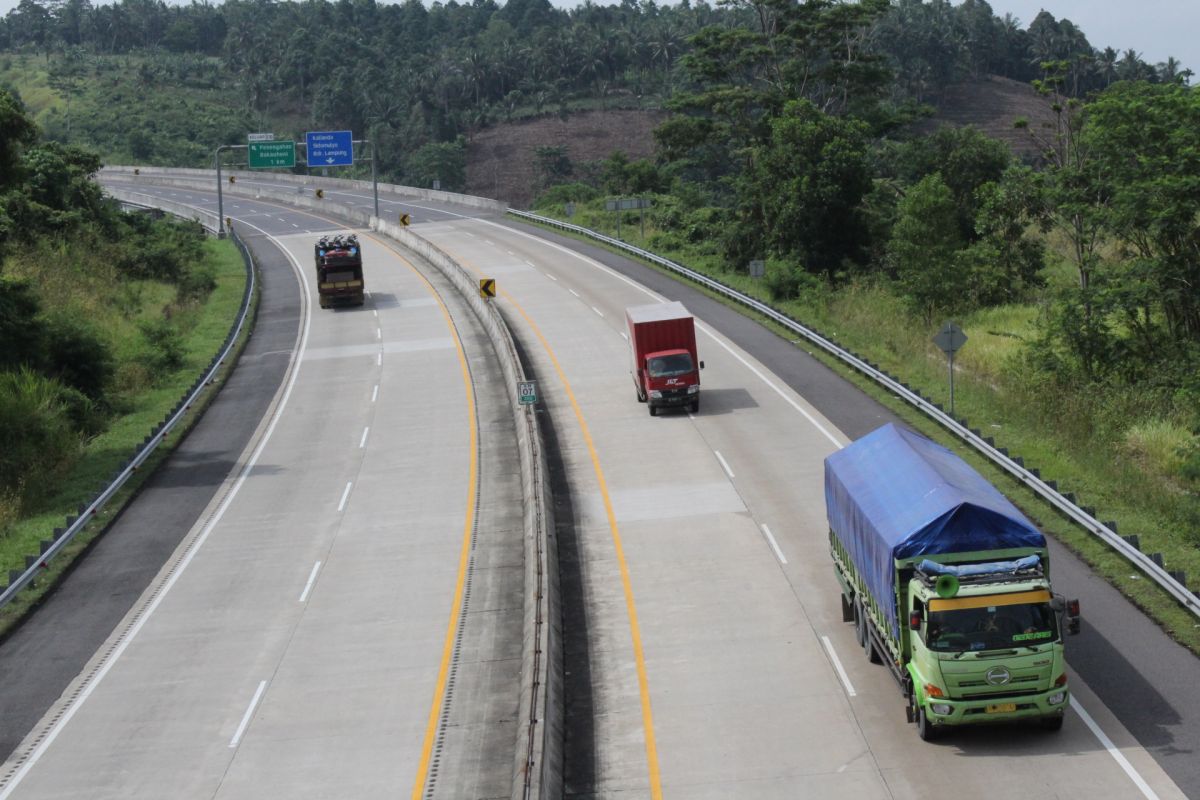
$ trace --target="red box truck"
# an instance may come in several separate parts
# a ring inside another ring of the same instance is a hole
[[[699,410],[700,370],[704,365],[697,354],[694,319],[680,302],[665,302],[626,308],[626,317],[632,362],[631,371],[639,402],[647,402],[650,416],[656,416],[659,408],[687,406],[693,414]]]

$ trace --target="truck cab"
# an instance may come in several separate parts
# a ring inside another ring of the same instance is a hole
[[[694,413],[698,409],[698,394],[700,386],[698,366],[687,349],[670,349],[647,354],[641,373],[643,390],[652,409],[688,404]]]
[[[1012,561],[993,562],[962,574],[953,566],[925,560],[912,571],[907,593],[907,689],[910,694],[910,720],[918,722],[922,738],[932,738],[940,726],[1036,719],[1045,728],[1058,730],[1069,701],[1062,631],[1078,632],[1078,611],[1054,596],[1042,565],[1044,556],[1036,555]]]

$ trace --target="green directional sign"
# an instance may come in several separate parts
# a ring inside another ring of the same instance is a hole
[[[295,166],[295,141],[272,141],[248,142],[248,166],[252,169],[281,168],[290,168]]]

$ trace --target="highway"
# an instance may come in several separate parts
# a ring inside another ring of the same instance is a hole
[[[380,239],[363,235],[371,295],[365,308],[324,311],[315,308],[310,267],[315,232],[335,226],[293,214],[272,217],[248,207],[242,231],[264,230],[285,253],[292,280],[302,281],[300,331],[283,384],[235,467],[156,578],[42,721],[10,760],[0,797],[162,798],[167,797],[391,797],[399,793],[451,797],[507,794],[511,780],[516,696],[493,704],[491,685],[514,680],[520,666],[521,525],[514,431],[489,344],[456,294],[434,274],[427,276]]]
[[[926,745],[905,722],[899,690],[883,668],[869,665],[841,617],[827,546],[821,459],[890,416],[785,342],[685,286],[594,248],[460,208],[380,197],[385,217],[402,208],[413,214],[413,229],[479,275],[497,279],[501,307],[539,380],[542,419],[558,452],[556,497],[566,636],[567,795],[583,797],[913,797],[959,791],[986,797],[1200,797],[1193,755],[1195,662],[1065,552],[1054,550],[1057,588],[1084,597],[1085,633],[1068,643],[1076,708],[1056,736],[1032,729],[970,729]],[[163,653],[186,637],[190,656],[156,665],[178,670],[140,715],[111,712],[98,688],[29,772],[16,796],[140,796],[148,761],[169,763],[169,755],[125,754],[130,740],[112,734],[113,717],[168,743],[205,796],[273,796],[263,788],[287,786],[286,796],[371,796],[378,787],[422,780],[414,717],[429,717],[437,669],[411,664],[411,679],[425,689],[424,709],[407,690],[364,679],[359,706],[321,705],[314,682],[343,697],[359,665],[431,647],[449,623],[451,546],[426,542],[411,565],[370,534],[399,508],[457,515],[461,538],[464,464],[451,462],[439,476],[459,488],[421,483],[412,495],[353,477],[364,469],[386,484],[389,460],[403,451],[428,455],[462,436],[465,409],[425,409],[410,396],[381,419],[369,403],[346,426],[318,415],[333,403],[354,411],[365,388],[350,372],[364,334],[353,313],[314,322],[292,400],[263,456],[282,471],[253,484],[252,497],[232,504],[204,547],[236,540],[248,528],[271,533],[236,571],[214,555],[210,584],[173,590],[174,624],[148,622],[130,652],[161,639]],[[633,396],[623,332],[623,308],[662,296],[684,300],[701,321],[704,391],[700,413],[650,417]],[[363,654],[336,623],[389,606],[352,567],[363,538],[381,549],[362,559],[392,565],[442,600],[420,609],[399,650]],[[226,214],[271,232],[303,265],[315,232],[332,224],[308,214],[225,196]],[[499,720],[437,769],[437,797],[485,796],[463,752],[505,739]],[[303,610],[266,595],[266,585],[283,550],[293,563],[280,585],[317,575]],[[98,757],[121,764],[111,795],[58,784]],[[458,714],[503,706],[503,670],[458,693]],[[392,289],[395,306],[371,284],[381,330],[433,306],[405,307],[415,287]],[[316,501],[326,481],[294,474],[326,450],[313,473],[338,472],[331,485],[352,484],[343,513]],[[330,607],[309,610],[330,578],[319,556],[351,551]],[[242,697],[171,703],[236,670]],[[431,347],[419,363],[434,370],[438,400],[455,397],[446,354]],[[222,754],[197,739],[196,728],[236,733],[244,718],[243,736]],[[285,520],[315,538],[308,550],[278,532],[280,508],[305,508]],[[215,199],[203,191],[139,188],[212,209]],[[358,777],[363,760],[372,762],[353,791],[330,789],[348,769]],[[381,462],[351,451],[356,427]],[[237,669],[203,659],[238,648]],[[476,396],[483,392],[485,361],[471,361]],[[436,413],[458,421],[416,425],[410,415]],[[419,482],[433,477],[408,463],[392,467]],[[480,514],[503,514],[503,507],[480,496]],[[229,628],[210,626],[212,616],[237,618]],[[132,686],[155,681],[131,671]],[[259,639],[245,635],[257,614]],[[410,382],[387,383],[398,396]],[[188,574],[206,563],[200,550]],[[295,711],[312,702],[311,717]]]

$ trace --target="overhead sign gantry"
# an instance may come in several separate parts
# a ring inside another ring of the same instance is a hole
[[[247,152],[246,166],[251,169],[293,169],[297,162],[296,149],[297,143],[292,140],[274,140],[274,133],[252,133],[247,135],[247,145],[222,145],[217,148],[214,155],[217,181],[218,205],[218,236],[224,236],[223,191],[221,176],[222,165],[221,154],[226,151],[243,150]],[[354,162],[354,144],[370,146],[375,217],[379,216],[378,188],[376,166],[377,156],[374,143],[369,140],[353,140],[351,131],[322,131],[307,133],[303,145],[305,149],[305,167],[351,166]]]

